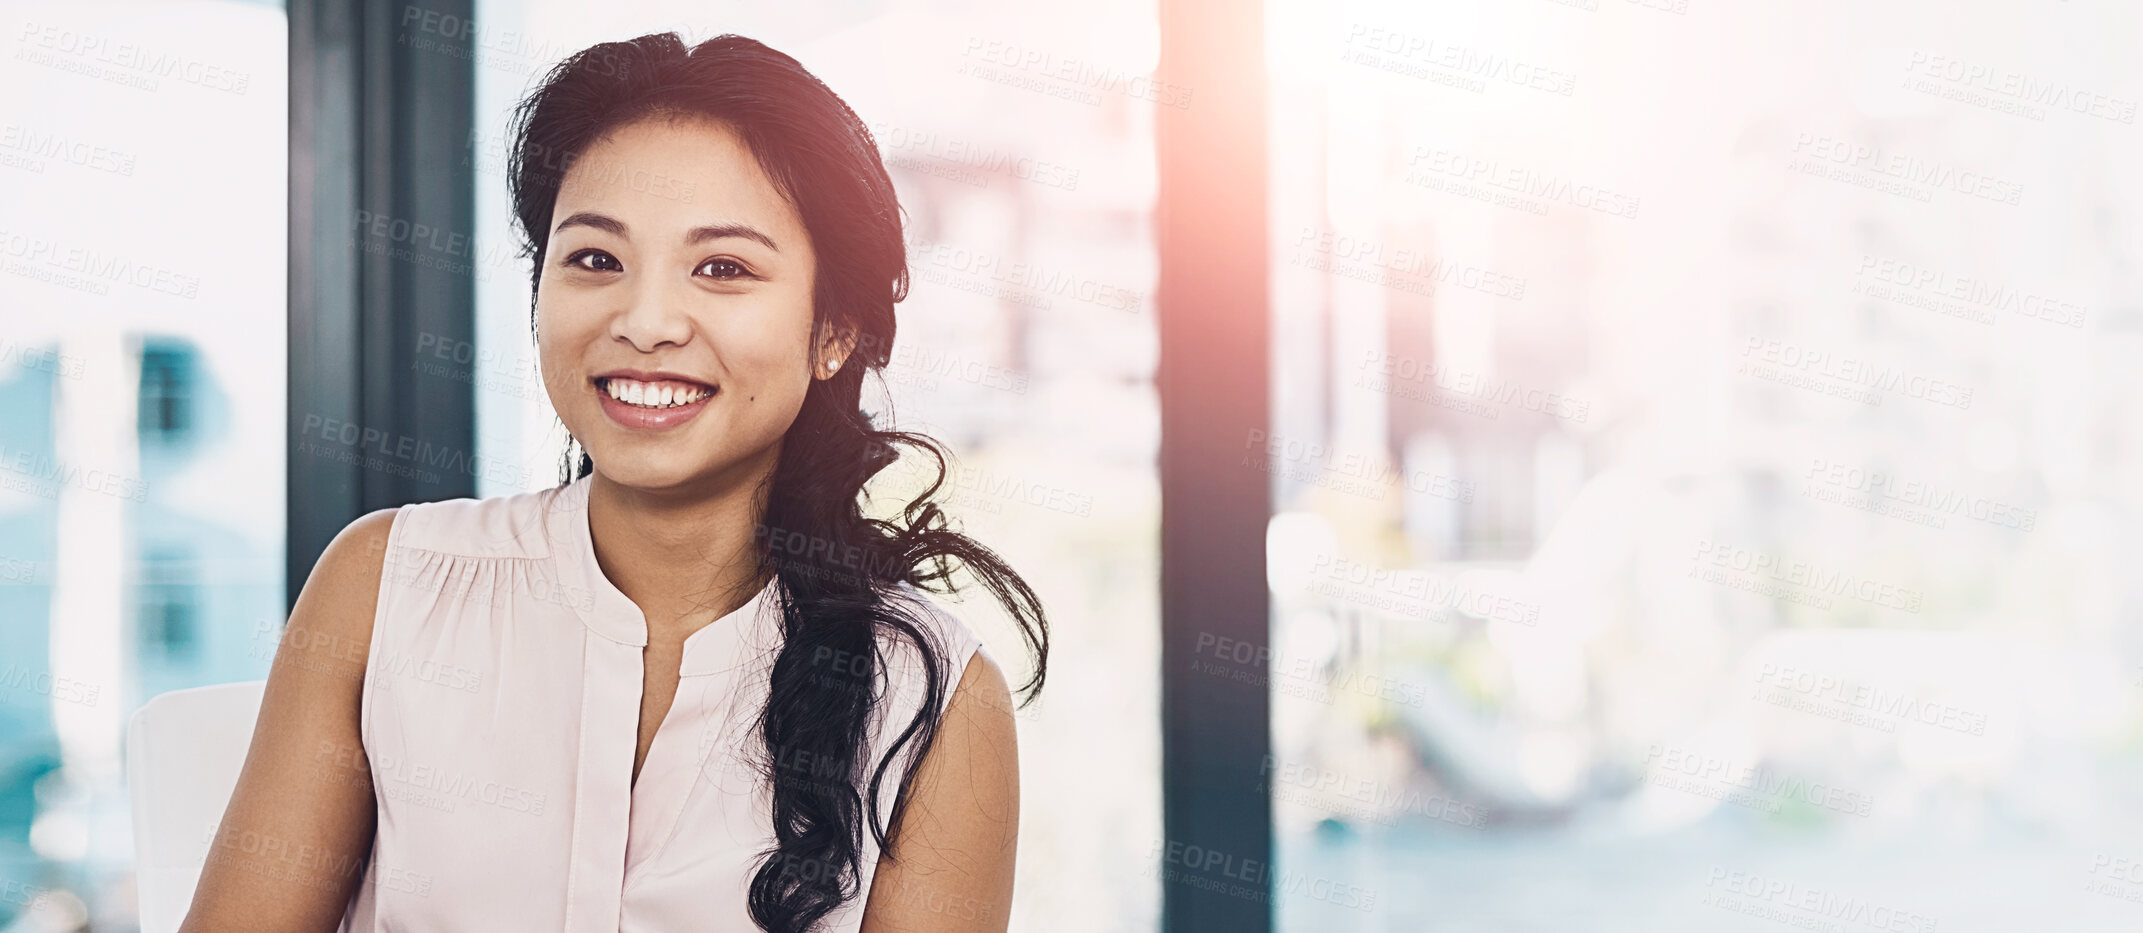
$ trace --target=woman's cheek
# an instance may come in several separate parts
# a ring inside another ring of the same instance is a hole
[[[748,383],[748,387],[740,399],[742,409],[741,420],[768,434],[782,434],[794,420],[801,409],[808,381],[791,378],[787,372],[759,373]]]

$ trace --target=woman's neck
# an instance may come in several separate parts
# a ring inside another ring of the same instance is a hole
[[[618,484],[598,472],[590,476],[588,523],[597,561],[604,575],[643,611],[650,640],[680,639],[751,600],[767,582],[757,566],[756,529],[764,513],[759,478],[722,487],[716,493],[684,496],[658,495]]]

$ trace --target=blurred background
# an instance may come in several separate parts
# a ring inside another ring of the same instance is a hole
[[[906,206],[913,286],[876,410],[958,452],[951,511],[1035,584],[1056,628],[1048,691],[1022,718],[1023,808],[1015,930],[1236,929],[1165,919],[1167,898],[1215,864],[1275,930],[2132,930],[2143,926],[2143,530],[2136,522],[2143,454],[2143,135],[2143,11],[2127,0],[1877,4],[1640,0],[1266,1],[1254,10],[1267,249],[1232,259],[1270,295],[1257,315],[1270,420],[1206,467],[1219,482],[1266,481],[1263,626],[1185,630],[1186,663],[1163,663],[1161,425],[1157,122],[1246,93],[1156,78],[1171,20],[1156,0],[1014,10],[955,0],[834,0],[772,5],[480,0],[467,20],[397,5],[394,40],[418,56],[452,38],[472,73],[472,131],[447,144],[475,185],[463,240],[381,241],[360,227],[347,246],[459,278],[473,291],[473,336],[415,330],[391,362],[411,392],[473,395],[473,495],[505,495],[555,484],[564,440],[540,383],[503,175],[509,110],[553,62],[594,42],[658,31],[747,34],[799,58],[870,123]],[[161,691],[265,677],[290,599],[289,463],[320,454],[285,392],[312,374],[291,368],[291,23],[281,2],[0,3],[0,401],[0,930],[134,930],[122,735],[129,714]],[[1217,797],[1268,800],[1218,815],[1270,830],[1270,852],[1185,853],[1163,810],[1202,804],[1164,772],[1165,690],[1247,684],[1270,702],[1256,768]],[[1003,622],[974,600],[953,606],[1014,658]],[[907,460],[879,480],[894,494],[922,479]],[[362,467],[383,474],[438,468],[385,456]]]

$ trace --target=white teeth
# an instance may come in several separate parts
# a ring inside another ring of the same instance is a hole
[[[702,387],[671,383],[646,383],[618,378],[605,380],[604,391],[613,398],[638,407],[657,408],[675,407],[696,402],[711,394],[711,390]]]

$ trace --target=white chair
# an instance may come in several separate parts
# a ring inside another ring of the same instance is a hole
[[[232,794],[246,756],[266,681],[249,681],[170,691],[152,698],[132,715],[128,725],[125,768],[130,795],[141,933],[174,933],[184,919],[215,831]]]

